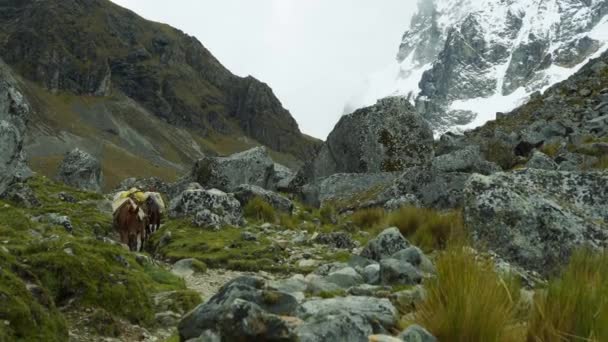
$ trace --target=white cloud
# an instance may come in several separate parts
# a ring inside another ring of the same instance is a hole
[[[386,0],[380,1],[354,0],[174,0],[112,0],[117,3],[131,9],[146,18],[167,23],[195,36],[231,71],[242,76],[251,75],[269,84],[287,109],[291,111],[305,133],[324,139],[342,114],[345,103],[355,94],[367,76],[389,64],[395,57],[401,36],[408,26],[410,17],[416,7],[416,0]]]

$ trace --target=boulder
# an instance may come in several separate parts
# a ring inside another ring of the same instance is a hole
[[[217,335],[224,341],[238,340],[243,341],[255,341],[259,340],[278,341],[295,341],[292,329],[278,316],[295,315],[298,304],[294,297],[282,292],[265,289],[265,282],[259,278],[243,276],[233,280],[222,287],[218,293],[186,315],[179,323],[178,329],[181,340],[186,340],[200,337],[204,332],[209,331]]]
[[[370,335],[373,334],[373,327],[369,320],[359,315],[351,314],[345,312],[331,315],[316,315],[309,318],[295,330],[300,342],[314,342],[337,341],[362,342],[367,342]]]
[[[337,285],[342,288],[346,289],[364,283],[364,279],[356,270],[351,267],[347,267],[328,274],[325,278],[326,281]]]
[[[274,163],[265,147],[257,147],[252,149],[232,155],[228,157],[205,157],[197,161],[192,170],[190,175],[191,181],[197,182],[206,188],[216,188],[228,192],[234,192],[239,185],[244,184],[255,185],[267,189],[272,188],[272,181],[274,173]]]
[[[101,187],[103,179],[101,164],[97,159],[90,154],[77,148],[67,153],[58,170],[57,179],[62,182],[68,185],[79,189],[97,192],[101,192]]]
[[[400,339],[405,342],[437,342],[437,339],[425,329],[423,327],[414,324],[410,326],[405,330],[398,335]]]
[[[279,191],[285,191],[289,190],[291,182],[293,181],[297,173],[286,166],[276,163],[274,165],[274,171],[272,180],[273,188]]]
[[[241,225],[243,220],[242,213],[242,208],[238,200],[231,194],[227,194],[217,189],[205,190],[195,187],[191,187],[170,202],[169,211],[169,215],[174,218],[193,216],[193,223],[200,227],[210,227],[217,229],[225,225],[230,225],[237,226]]]
[[[349,296],[342,298],[337,298],[313,300],[304,303],[299,307],[298,316],[306,321],[312,317],[319,317],[344,314],[357,315],[362,317],[374,327],[374,333],[382,333],[390,330],[394,328],[397,322],[398,312],[388,299],[382,298]]]
[[[422,279],[421,273],[410,263],[395,259],[388,258],[380,260],[380,282],[384,285],[415,285],[421,283]]]
[[[394,253],[407,248],[411,245],[403,236],[397,227],[393,227],[385,230],[375,238],[369,241],[363,250],[360,255],[366,258],[378,261],[384,258],[392,256]]]
[[[412,265],[423,272],[428,273],[434,273],[435,271],[434,267],[432,263],[428,257],[417,247],[412,246],[405,249],[397,252],[390,257],[390,258],[398,260]]]
[[[342,117],[315,158],[305,165],[300,171],[296,179],[309,181],[319,179],[339,173],[373,173],[402,171],[409,167],[429,164],[433,157],[433,132],[427,123],[415,110],[406,98],[398,97],[389,97],[378,101],[376,105],[360,109],[353,113]]]
[[[367,284],[375,285],[380,283],[380,265],[378,264],[372,264],[367,266],[363,269],[362,273]]]
[[[305,185],[300,188],[300,194],[304,203],[309,205],[318,207],[331,202],[343,202],[349,204],[345,206],[357,207],[360,203],[360,198],[373,198],[372,193],[379,193],[384,189],[389,187],[399,175],[399,173],[385,173],[335,174],[330,176]]]
[[[313,295],[319,295],[323,293],[335,293],[344,290],[340,286],[329,281],[325,279],[325,277],[315,274],[310,274],[305,278],[308,285],[306,291],[307,292]]]
[[[17,182],[12,184],[7,187],[4,193],[0,195],[0,199],[7,200],[22,207],[29,208],[33,208],[41,206],[41,204],[34,192],[26,183],[21,182]]]
[[[294,206],[293,202],[284,196],[278,194],[255,185],[243,184],[237,187],[234,191],[234,195],[243,207],[251,200],[257,197],[262,199],[269,203],[274,209],[291,214],[293,210]]]
[[[26,131],[26,125],[29,120],[30,112],[30,106],[20,90],[16,81],[13,77],[9,68],[0,58],[0,194],[3,194],[12,183],[22,181],[31,175],[31,172],[25,163],[25,155],[23,149],[24,140]]]
[[[496,164],[485,160],[482,155],[480,147],[477,145],[470,145],[458,150],[454,151],[450,153],[435,157],[433,161],[433,167],[439,172],[454,172],[471,173],[490,174],[501,171],[501,168]]]
[[[558,166],[556,162],[551,158],[547,155],[537,150],[535,150],[532,155],[530,159],[526,164],[527,168],[547,170],[557,170]]]
[[[583,173],[550,171],[534,169],[526,169],[510,173],[498,173],[491,176],[473,175],[467,185],[464,212],[465,223],[471,232],[476,243],[492,250],[507,261],[526,269],[548,274],[558,266],[565,264],[573,250],[584,246],[598,249],[607,246],[608,237],[608,172],[593,172]]]
[[[388,189],[378,196],[377,202],[385,203],[392,199],[407,196],[413,196],[420,204],[423,207],[439,209],[449,209],[462,207],[464,190],[464,187],[470,175],[469,173],[457,172],[443,172],[434,167],[412,167],[401,174]]]

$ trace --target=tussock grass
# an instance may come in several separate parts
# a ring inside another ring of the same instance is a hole
[[[493,263],[488,260],[481,260],[469,249],[456,245],[450,247],[440,255],[436,263],[437,277],[429,281],[426,286],[427,292],[427,297],[419,306],[412,322],[402,322],[404,327],[412,323],[417,323],[425,327],[440,341],[468,342],[513,341],[521,341],[525,339],[525,326],[517,322],[518,305],[520,289],[516,281],[504,280],[495,272]]]
[[[273,223],[277,220],[277,215],[274,208],[267,202],[263,199],[259,197],[253,197],[246,205],[244,209],[244,213],[246,217],[256,220]]]
[[[368,229],[373,228],[379,224],[385,221],[386,217],[386,213],[383,209],[379,208],[369,208],[367,209],[363,209],[356,212],[352,215],[351,219],[354,224],[364,229]]]
[[[388,215],[387,222],[388,226],[394,226],[398,228],[404,236],[411,240],[412,243],[425,250],[441,249],[445,248],[449,240],[465,240],[467,235],[465,231],[462,215],[460,211],[451,211],[443,213],[435,210],[412,207],[404,207]]]
[[[536,295],[529,326],[528,341],[533,342],[566,341],[608,341],[608,256],[606,252],[598,254],[587,250],[583,250],[575,253],[561,277],[550,281],[546,291],[539,291]]]

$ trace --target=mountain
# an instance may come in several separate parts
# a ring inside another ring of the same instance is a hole
[[[276,97],[270,87],[252,77],[241,78],[232,74],[196,39],[170,26],[145,20],[134,13],[105,0],[0,0],[0,56],[22,80],[24,91],[36,113],[29,128],[27,151],[35,170],[51,175],[63,154],[75,146],[83,147],[103,160],[106,177],[112,185],[128,176],[161,176],[171,179],[203,155],[229,154],[257,145],[268,146],[277,160],[294,167],[313,154],[319,142],[301,133],[296,122]]]
[[[356,99],[346,107],[350,108],[374,102],[379,97],[398,94],[408,97],[431,124],[437,135],[450,130],[463,130],[479,126],[495,117],[496,112],[507,112],[521,104],[535,92],[543,90],[575,73],[593,57],[597,57],[608,48],[608,3],[604,0],[432,0],[421,0],[418,4],[418,13],[413,16],[410,29],[404,34],[397,56],[397,63],[371,77],[369,88],[364,96]]]

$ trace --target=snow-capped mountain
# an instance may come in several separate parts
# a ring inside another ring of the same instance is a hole
[[[395,64],[370,77],[365,95],[358,97],[346,106],[354,108],[375,102],[377,98],[393,95],[407,96],[432,125],[437,134],[450,130],[462,130],[478,126],[494,118],[497,112],[509,111],[526,100],[534,91],[540,91],[572,75],[591,58],[598,56],[608,48],[608,0],[419,0],[418,13],[412,18],[410,30],[404,34]]]

